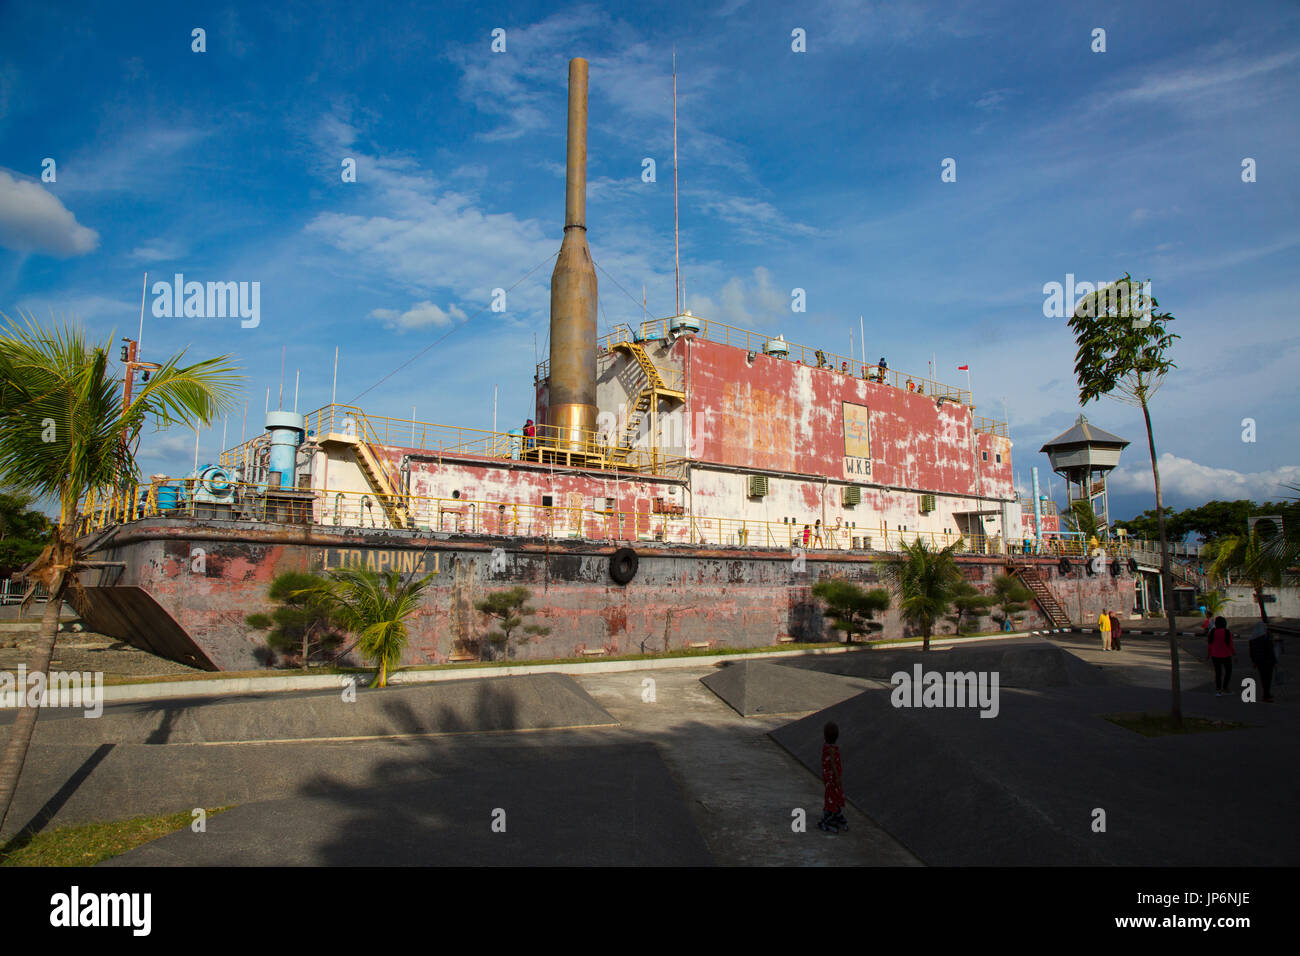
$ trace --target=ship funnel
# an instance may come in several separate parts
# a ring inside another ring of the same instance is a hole
[[[576,57],[569,64],[565,226],[563,241],[551,279],[548,423],[553,441],[558,445],[578,452],[596,429],[596,391],[597,281],[587,242],[585,224],[588,62]]]

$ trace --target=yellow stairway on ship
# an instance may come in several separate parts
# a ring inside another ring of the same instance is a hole
[[[629,415],[624,435],[619,446],[613,450],[612,457],[619,461],[625,461],[633,450],[633,441],[638,433],[642,417],[660,395],[671,400],[685,402],[685,391],[668,387],[660,371],[650,358],[640,343],[631,341],[620,341],[611,345],[611,351],[626,351],[636,360],[645,377],[646,383],[638,393]]]
[[[399,475],[388,460],[378,450],[378,444],[367,419],[355,413],[352,417],[357,424],[357,429],[366,435],[366,440],[353,433],[332,431],[320,438],[321,443],[335,442],[353,447],[357,459],[391,524],[397,528],[410,528],[413,523],[403,496],[398,490],[401,484]]]

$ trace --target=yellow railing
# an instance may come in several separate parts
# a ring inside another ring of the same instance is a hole
[[[662,367],[654,363],[653,359],[644,349],[645,343],[634,341],[629,334],[621,338],[614,338],[618,331],[605,336],[606,349],[611,349],[617,345],[626,344],[645,374],[651,387],[658,387],[677,392],[684,391],[684,372],[675,368]],[[620,325],[619,329],[626,331],[626,327]]]
[[[855,358],[812,348],[784,340],[788,360],[914,391],[937,398],[945,397],[966,405],[972,405],[969,390],[944,384],[930,378],[868,363],[861,357]],[[776,335],[742,329],[696,316],[691,316],[701,327],[692,335],[706,340],[759,353],[765,352],[768,343],[776,340]],[[668,317],[644,322],[635,331],[623,324],[598,339],[598,347],[608,350],[618,343],[636,341],[641,342],[667,338],[674,318]],[[539,381],[549,375],[549,360],[537,364],[537,376]]]
[[[979,416],[972,416],[974,424],[974,430],[979,433],[986,433],[1006,438],[1009,437],[1007,423]]]
[[[545,505],[516,502],[418,496],[399,496],[413,528],[426,531],[513,537],[564,538],[611,542],[659,541],[670,543],[827,551],[895,551],[920,539],[937,549],[963,540],[960,535],[887,529],[883,523],[860,527],[841,526],[819,529],[814,525],[789,522],[663,513],[651,503],[646,509],[631,511],[594,507],[588,502]],[[87,497],[78,522],[82,535],[113,524],[162,515],[212,518],[216,514],[244,520],[286,522],[331,527],[394,528],[392,518],[373,493],[316,489],[306,505],[293,505],[295,517],[287,517],[283,506],[272,512],[262,485],[250,483],[233,484],[228,513],[210,502],[194,503],[191,479],[163,479],[153,485],[139,484],[121,492],[93,493]],[[1001,541],[996,538],[963,542],[962,553],[1000,553]],[[159,508],[157,485],[162,484],[185,488],[172,509]]]
[[[536,434],[530,438],[503,432],[370,415],[355,406],[330,404],[305,415],[309,439],[318,441],[326,435],[349,435],[374,446],[394,487],[399,485],[395,466],[388,457],[378,452],[378,447],[411,449],[423,454],[472,455],[491,458],[536,461],[563,465],[616,468],[623,471],[664,476],[680,476],[687,459],[665,455],[655,446],[620,447],[615,431],[582,430],[577,436],[557,426],[535,425]],[[241,468],[240,474],[247,477],[257,474],[248,466],[255,465],[259,447],[267,441],[263,434],[222,453],[219,463],[228,469]]]

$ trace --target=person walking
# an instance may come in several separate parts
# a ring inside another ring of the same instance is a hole
[[[1107,610],[1103,609],[1098,620],[1098,624],[1101,634],[1104,651],[1111,651],[1111,623],[1109,614]]]
[[[803,545],[805,549],[808,547],[811,534],[810,526],[805,525],[802,533]]]
[[[1231,632],[1224,617],[1220,616],[1215,618],[1214,626],[1209,633],[1207,659],[1214,665],[1216,694],[1220,697],[1230,694],[1232,662],[1236,657],[1236,650],[1234,646]]]
[[[1271,692],[1272,681],[1276,663],[1276,654],[1267,624],[1261,620],[1253,628],[1248,645],[1249,656],[1260,676],[1261,702],[1274,702]]]
[[[842,768],[840,752],[837,745],[838,735],[838,726],[833,722],[829,722],[824,725],[824,745],[822,751],[822,772],[824,787],[824,802],[823,815],[818,827],[824,831],[833,833],[848,829],[848,824],[843,814],[844,798],[842,783]]]
[[[825,540],[823,534],[821,519],[816,519],[814,527],[813,538],[815,547],[821,549],[825,549]]]
[[[1107,613],[1111,627],[1111,649],[1117,651],[1122,649],[1121,644],[1121,627],[1118,615]]]

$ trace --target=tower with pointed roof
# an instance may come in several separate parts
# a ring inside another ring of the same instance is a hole
[[[1067,509],[1075,500],[1089,500],[1104,532],[1109,530],[1109,516],[1107,476],[1118,465],[1121,452],[1130,442],[1093,425],[1081,413],[1071,428],[1042,446],[1040,451],[1048,455],[1053,471],[1065,479],[1067,488]]]

